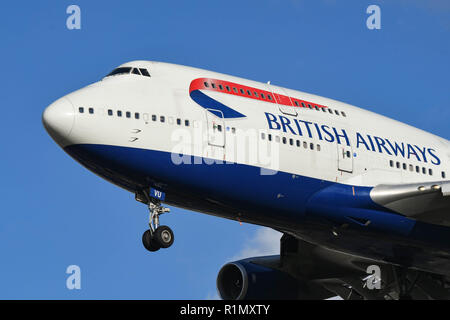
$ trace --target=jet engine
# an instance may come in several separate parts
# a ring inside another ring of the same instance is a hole
[[[252,262],[250,258],[233,262],[227,264],[222,267],[218,274],[217,281],[217,289],[222,299],[227,300],[257,300],[298,299],[299,286],[299,282],[288,274],[284,272]]]

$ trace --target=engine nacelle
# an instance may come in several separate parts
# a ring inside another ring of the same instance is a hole
[[[227,300],[252,300],[261,299],[265,300],[288,299],[298,299],[299,287],[298,281],[286,273],[267,267],[257,264],[251,262],[251,258],[229,263],[222,267],[218,274],[217,281],[217,289],[222,299]]]

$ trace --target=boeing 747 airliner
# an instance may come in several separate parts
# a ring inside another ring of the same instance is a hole
[[[149,228],[141,239],[149,252],[171,247],[175,236],[168,226],[160,225],[160,215],[168,211],[165,204],[226,218],[273,228],[283,233],[280,243],[280,255],[245,259],[227,264],[220,270],[217,280],[218,291],[223,299],[323,299],[338,295],[346,299],[449,299],[450,252],[450,141],[375,113],[341,102],[307,93],[200,69],[152,61],[133,61],[119,66],[100,81],[64,96],[46,108],[43,114],[43,123],[50,136],[74,159],[94,173],[134,194],[136,200],[146,204],[150,212]]]

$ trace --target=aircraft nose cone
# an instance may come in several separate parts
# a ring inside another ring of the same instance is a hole
[[[43,113],[42,117],[42,121],[45,128],[51,137],[59,144],[63,146],[66,142],[72,130],[74,122],[75,115],[74,114],[74,108],[71,102],[66,98],[64,97],[59,99],[47,107]]]

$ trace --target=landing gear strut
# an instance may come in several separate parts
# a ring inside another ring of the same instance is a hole
[[[145,231],[142,237],[143,244],[146,249],[152,252],[159,250],[161,248],[168,248],[173,244],[174,240],[174,235],[172,230],[167,226],[162,225],[161,227],[159,224],[159,216],[165,213],[170,212],[170,209],[162,206],[159,200],[148,197],[149,221],[149,230]]]

